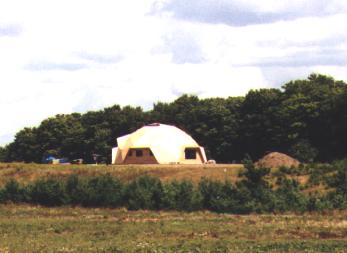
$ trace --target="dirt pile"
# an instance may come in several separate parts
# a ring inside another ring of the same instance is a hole
[[[301,163],[297,160],[285,154],[277,152],[273,152],[266,155],[255,163],[256,167],[260,167],[277,168],[282,166],[289,167],[298,167],[300,164]]]

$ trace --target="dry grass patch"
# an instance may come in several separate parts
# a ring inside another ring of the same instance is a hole
[[[38,179],[50,177],[65,178],[72,174],[76,174],[82,176],[94,176],[108,173],[113,176],[117,177],[121,180],[127,182],[132,180],[142,175],[148,175],[157,177],[164,181],[181,180],[190,180],[196,183],[203,177],[222,181],[227,180],[235,182],[240,171],[244,167],[241,165],[222,164],[212,165],[107,165],[100,165],[96,166],[92,165],[47,165],[35,164],[13,163],[5,164],[0,162],[0,185],[2,185],[10,179],[15,179],[21,183],[26,183],[34,181]]]

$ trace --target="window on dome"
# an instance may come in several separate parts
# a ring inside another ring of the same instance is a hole
[[[136,157],[142,157],[143,155],[143,150],[136,150]]]
[[[194,159],[195,161],[197,154],[196,149],[194,148],[186,148],[185,151],[185,159]]]

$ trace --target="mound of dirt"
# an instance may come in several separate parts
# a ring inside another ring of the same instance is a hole
[[[301,163],[297,160],[285,154],[277,152],[273,152],[266,155],[255,163],[256,167],[260,167],[277,168],[282,166],[289,167],[298,167],[300,164]]]

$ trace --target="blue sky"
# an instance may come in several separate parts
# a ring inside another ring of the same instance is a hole
[[[291,79],[302,78],[313,72],[320,72],[347,81],[347,2],[342,0],[323,1],[319,0],[203,0],[144,0],[140,1],[88,0],[61,1],[45,0],[28,0],[0,1],[0,115],[2,119],[0,126],[0,146],[10,142],[17,131],[26,126],[36,126],[44,119],[57,113],[86,112],[115,104],[126,105],[139,105],[149,110],[156,101],[172,101],[184,92],[206,97],[243,95],[250,89],[279,87]]]

